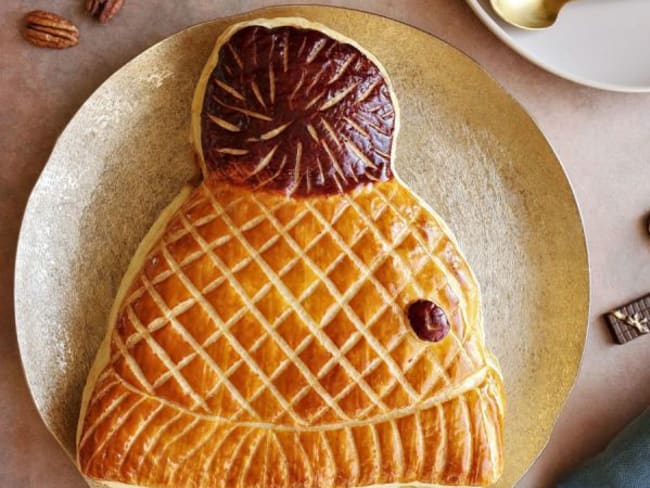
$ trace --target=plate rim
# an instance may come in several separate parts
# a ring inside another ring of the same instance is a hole
[[[466,2],[480,20],[494,35],[511,49],[530,62],[550,73],[577,84],[606,91],[624,93],[650,93],[650,84],[642,86],[632,85],[625,85],[599,81],[595,79],[580,76],[556,67],[541,60],[517,43],[492,17],[481,4],[479,0],[466,0]]]
[[[553,145],[541,128],[536,119],[514,95],[505,87],[480,63],[471,55],[435,34],[419,27],[381,13],[371,12],[357,8],[344,7],[332,5],[287,3],[248,10],[231,15],[218,17],[192,24],[177,31],[156,42],[134,56],[119,67],[97,86],[71,116],[65,126],[57,136],[46,161],[30,191],[22,216],[16,244],[15,252],[13,288],[14,322],[20,362],[20,369],[27,385],[30,397],[43,424],[76,467],[76,461],[53,431],[36,401],[32,385],[24,361],[25,348],[24,341],[25,326],[19,327],[20,309],[18,295],[19,273],[23,267],[25,248],[28,244],[25,237],[27,216],[35,198],[36,191],[43,179],[52,155],[60,145],[61,138],[72,121],[84,108],[91,98],[115,77],[124,68],[136,62],[150,51],[171,38],[216,21],[229,21],[260,12],[269,12],[289,8],[312,9],[310,8],[350,11],[370,15],[403,25],[433,38],[447,48],[458,52],[466,58],[507,96],[513,104],[532,121],[546,146],[558,164],[571,196],[580,228],[580,246],[584,254],[584,263],[580,266],[584,269],[586,281],[585,315],[579,323],[584,323],[583,333],[579,335],[580,345],[580,356],[572,379],[550,427],[546,440],[524,471],[520,475],[515,484],[521,480],[539,458],[545,449],[570,396],[574,390],[584,364],[584,355],[589,328],[589,321],[591,309],[591,262],[582,212],[574,188],[563,163]],[[470,5],[477,0],[466,0]]]

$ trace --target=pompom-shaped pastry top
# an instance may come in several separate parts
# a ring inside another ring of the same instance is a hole
[[[292,26],[284,26],[271,29],[260,25],[244,27],[234,33],[219,49],[215,67],[207,79],[200,116],[200,142],[206,169],[221,175],[233,184],[279,192],[292,196],[307,196],[346,192],[364,183],[389,180],[392,176],[391,153],[396,130],[397,115],[387,78],[373,61],[357,47],[337,40],[320,31]]]

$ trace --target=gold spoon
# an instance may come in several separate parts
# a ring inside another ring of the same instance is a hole
[[[572,0],[491,0],[492,7],[499,16],[507,22],[515,26],[526,29],[541,29],[549,27],[555,22],[561,8]]]

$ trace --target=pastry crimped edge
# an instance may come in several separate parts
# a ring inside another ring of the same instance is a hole
[[[417,201],[448,237],[463,260],[468,262],[454,234],[443,219],[415,192],[403,181],[395,170],[396,145],[400,127],[400,108],[392,82],[384,66],[374,55],[354,40],[322,24],[298,17],[279,17],[275,18],[261,18],[237,23],[228,27],[220,34],[202,71],[194,92],[191,108],[191,127],[190,140],[194,148],[197,162],[205,180],[209,172],[204,158],[201,140],[201,116],[207,84],[219,60],[219,53],[223,45],[239,30],[249,26],[259,26],[269,28],[288,26],[319,31],[335,40],[355,47],[378,68],[388,88],[395,113],[395,119],[390,161],[389,165],[397,184],[408,190],[413,198]],[[93,362],[83,391],[76,435],[76,446],[78,447],[88,404],[98,377],[110,360],[110,341],[117,317],[128,290],[134,279],[142,269],[148,255],[165,232],[168,223],[195,189],[187,183],[164,209],[148,231],[138,246],[119,285],[107,322],[106,332]],[[470,274],[469,278],[475,290],[475,295],[471,301],[471,309],[462,311],[467,323],[473,324],[482,344],[487,366],[491,369],[503,380],[498,361],[486,344],[481,307],[481,296],[480,287],[471,266],[466,266]],[[85,478],[93,487],[126,488],[153,488],[150,486],[127,484],[114,481]],[[446,485],[416,482],[365,485],[358,488],[401,487],[407,486],[435,488],[447,488],[451,485]],[[503,393],[496,400],[499,404],[501,412],[505,412],[505,397]],[[497,471],[502,473],[503,466],[499,465]],[[75,458],[79,467],[78,451]],[[462,485],[453,485],[462,488]]]

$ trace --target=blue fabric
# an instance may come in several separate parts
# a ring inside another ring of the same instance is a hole
[[[579,467],[562,481],[557,484],[557,488],[650,488],[650,407],[643,414],[633,421],[611,441],[605,450]]]

